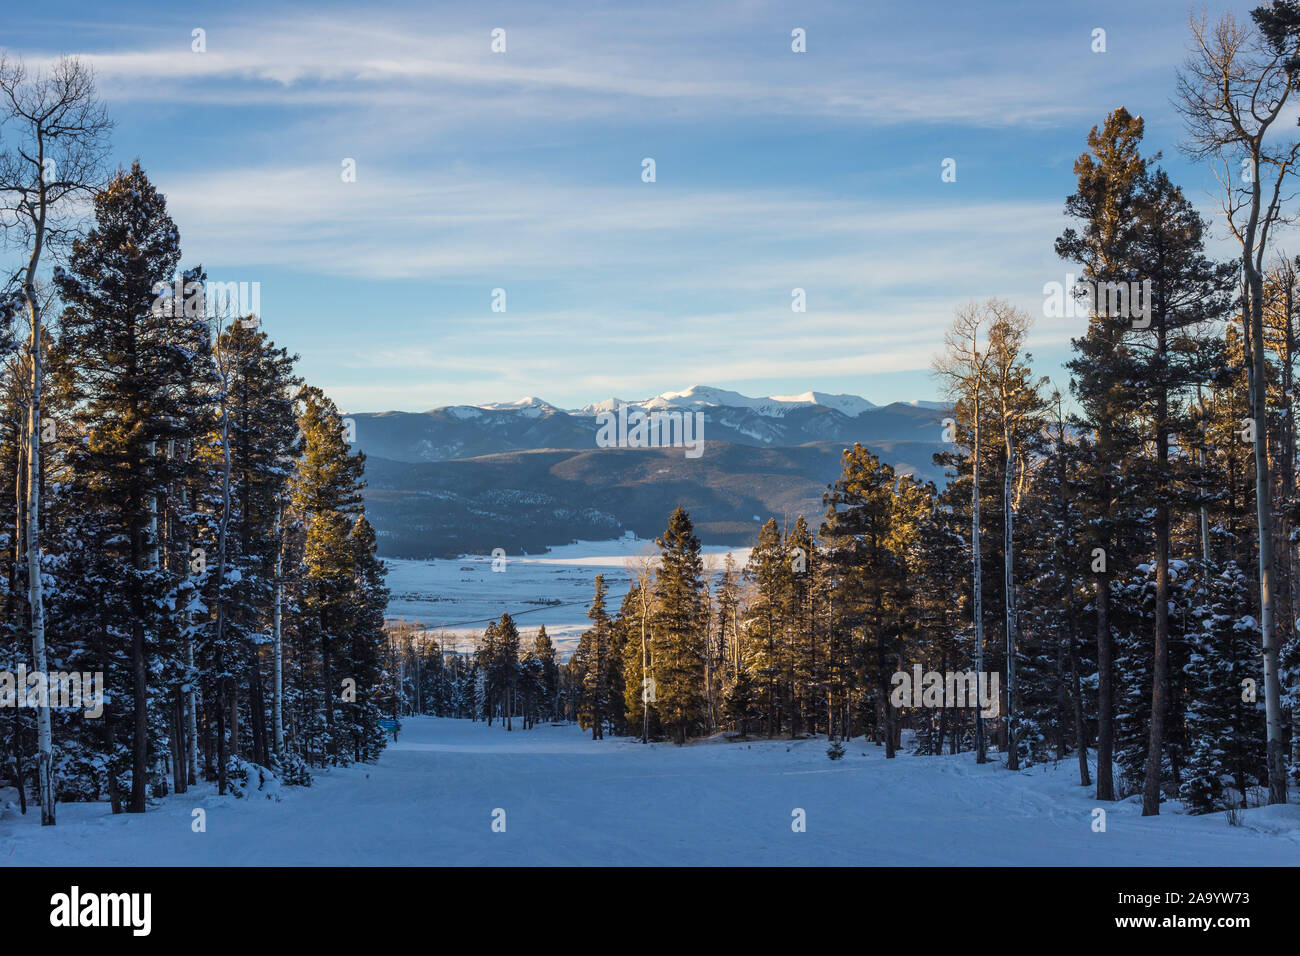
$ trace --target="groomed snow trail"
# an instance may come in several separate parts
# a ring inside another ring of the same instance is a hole
[[[995,764],[976,766],[971,755],[884,759],[882,749],[856,739],[838,763],[825,757],[826,739],[699,743],[685,747],[614,739],[592,742],[577,726],[542,726],[529,731],[448,719],[410,718],[378,763],[321,773],[311,789],[286,788],[283,800],[219,798],[207,784],[161,801],[144,816],[110,815],[106,804],[61,804],[58,827],[42,829],[36,812],[0,818],[0,865],[462,865],[485,864],[800,865],[1300,865],[1300,806],[1248,810],[1243,827],[1229,827],[1221,814],[1190,818],[1167,807],[1159,817],[1142,818],[1137,802],[1109,804],[1106,833],[1093,832],[1091,790],[1077,787],[1073,761],[1014,774]],[[206,833],[191,832],[192,810],[206,810]],[[792,810],[806,811],[806,832],[792,832]],[[505,810],[506,832],[492,832],[493,810]]]

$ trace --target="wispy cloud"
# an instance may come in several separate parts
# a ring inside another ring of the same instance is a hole
[[[403,118],[417,128],[429,118],[463,118],[488,107],[498,116],[605,116],[628,107],[689,114],[814,115],[889,124],[1052,125],[1091,106],[1062,91],[1096,83],[1117,88],[1125,78],[1150,68],[1147,61],[1115,55],[1106,61],[1107,75],[1097,76],[1099,64],[1076,39],[1065,33],[1048,42],[1025,43],[1018,31],[988,29],[973,50],[963,23],[914,11],[910,21],[897,15],[847,44],[830,23],[845,10],[804,10],[795,21],[827,23],[821,31],[811,26],[810,55],[794,56],[789,49],[790,13],[750,12],[731,6],[682,5],[656,16],[554,6],[543,16],[526,8],[496,12],[493,19],[462,11],[368,10],[226,21],[206,28],[206,53],[193,53],[188,29],[148,30],[139,49],[77,49],[94,64],[107,94],[121,103],[133,100],[366,109],[423,105],[422,115]],[[898,42],[898,29],[925,30],[929,48]],[[489,31],[498,24],[507,28],[507,52],[493,54]]]
[[[137,155],[168,198],[189,263],[202,262],[215,278],[260,281],[267,329],[302,357],[302,371],[353,410],[484,401],[536,394],[573,406],[611,394],[648,394],[701,381],[785,392],[844,389],[888,401],[872,387],[879,376],[917,397],[931,394],[928,361],[955,306],[994,294],[1041,313],[1041,286],[1066,271],[1051,252],[1086,131],[1120,101],[1147,115],[1150,130],[1177,131],[1168,101],[1186,37],[1185,12],[1111,0],[1034,4],[860,6],[833,0],[576,4],[423,5],[396,0],[360,7],[324,1],[308,12],[268,0],[232,13],[159,6],[127,33],[82,22],[15,18],[12,29],[30,63],[67,51],[89,57],[118,124],[124,159]],[[1043,320],[1033,346],[1059,353],[1074,330]],[[939,161],[958,157],[959,184],[940,184]],[[642,157],[659,157],[658,182],[640,182]],[[501,286],[510,296],[507,313],[490,312],[490,291]],[[1108,29],[1108,53],[1091,53],[1090,30]],[[808,53],[790,51],[790,30],[806,29]],[[491,52],[491,30],[506,29],[507,53]],[[808,311],[791,312],[791,289],[806,291]],[[357,161],[356,183],[340,181],[343,159]],[[191,52],[192,29],[205,29],[206,53]]]

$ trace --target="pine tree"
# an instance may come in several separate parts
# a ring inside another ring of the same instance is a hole
[[[316,715],[306,732],[320,743],[322,755],[337,763],[347,758],[339,743],[346,740],[341,708],[346,699],[361,691],[357,676],[340,669],[344,665],[354,574],[349,538],[356,515],[360,512],[364,456],[350,453],[344,438],[344,426],[335,406],[318,389],[307,387],[299,392],[300,411],[298,421],[303,449],[289,487],[290,504],[303,526],[302,580],[303,638],[318,647],[318,673]]]
[[[820,698],[818,692],[817,647],[813,600],[813,584],[816,574],[816,545],[812,534],[803,515],[799,515],[793,527],[787,534],[783,545],[787,557],[788,579],[782,616],[786,623],[787,651],[785,655],[787,694],[790,704],[790,735],[792,739],[802,734]]]
[[[603,739],[606,722],[610,719],[613,706],[612,683],[613,657],[611,647],[611,622],[605,608],[606,589],[604,574],[595,577],[595,592],[586,616],[592,621],[592,627],[583,633],[581,641],[586,643],[583,659],[586,665],[582,677],[582,701],[579,712],[581,726],[590,726],[593,740]]]
[[[363,513],[355,515],[349,535],[347,552],[353,568],[353,584],[349,602],[351,613],[347,629],[349,639],[340,669],[355,676],[357,684],[356,699],[342,709],[347,733],[351,738],[354,760],[373,762],[384,748],[384,735],[379,726],[380,710],[377,702],[381,681],[380,651],[384,643],[384,617],[389,595],[384,582],[386,571],[376,555],[377,541],[374,530]]]
[[[745,572],[755,586],[755,599],[750,608],[750,616],[747,666],[762,688],[762,708],[766,736],[771,737],[780,731],[781,698],[778,688],[784,671],[785,641],[784,625],[789,581],[789,572],[785,548],[775,519],[769,519],[760,530],[758,541],[751,553]]]
[[[679,505],[670,517],[667,529],[657,541],[661,554],[655,581],[655,601],[651,629],[653,668],[649,676],[653,681],[657,712],[665,728],[680,745],[698,728],[703,716],[703,640],[704,616],[700,544],[686,511]]]
[[[104,605],[104,628],[120,632],[131,648],[132,700],[132,755],[130,812],[144,813],[150,769],[151,737],[149,672],[163,626],[162,607],[167,582],[158,555],[157,503],[173,477],[167,457],[159,454],[160,446],[185,437],[175,425],[182,416],[173,399],[190,379],[195,357],[182,346],[188,336],[176,334],[191,317],[154,314],[156,291],[168,285],[180,258],[179,233],[166,211],[166,203],[136,162],[128,172],[120,172],[95,199],[95,227],[74,244],[68,270],[55,278],[64,303],[58,365],[72,380],[67,389],[75,401],[74,426],[85,438],[70,454],[74,480],[87,486],[91,506],[109,518],[116,539],[101,556],[119,583]]]
[[[540,706],[542,715],[551,720],[559,720],[559,675],[555,648],[543,624],[535,637],[532,652],[542,665],[541,681],[542,681]]]
[[[889,703],[890,680],[900,663],[900,599],[906,576],[905,560],[895,549],[899,540],[893,536],[895,477],[893,470],[858,443],[843,452],[843,474],[824,496],[828,511],[819,536],[827,544],[827,560],[839,566],[844,584],[841,591],[841,621],[846,628],[861,630],[871,648],[862,661],[866,685],[873,688],[878,740],[884,743],[887,757],[894,757],[897,741],[895,713]],[[850,736],[849,723],[845,722],[845,737]]]
[[[1111,580],[1123,552],[1114,540],[1124,520],[1121,463],[1131,456],[1140,436],[1132,412],[1137,406],[1128,337],[1134,332],[1130,318],[1094,309],[1085,335],[1072,343],[1077,355],[1067,366],[1072,375],[1071,388],[1084,412],[1077,426],[1093,434],[1089,445],[1090,475],[1081,543],[1091,556],[1095,584],[1094,609],[1098,672],[1097,800],[1113,800],[1114,706],[1113,642],[1110,622]],[[1103,128],[1094,127],[1088,137],[1089,150],[1076,160],[1077,190],[1066,201],[1066,213],[1079,221],[1081,231],[1068,227],[1056,241],[1057,255],[1083,264],[1085,281],[1092,283],[1126,283],[1137,278],[1129,272],[1138,231],[1135,209],[1149,162],[1138,153],[1144,122],[1121,107],[1109,114]]]
[[[1202,813],[1234,806],[1245,808],[1249,788],[1267,783],[1267,767],[1262,757],[1266,743],[1257,712],[1257,688],[1262,687],[1262,671],[1257,658],[1255,621],[1247,611],[1251,600],[1250,574],[1230,559],[1209,580],[1204,604],[1198,605],[1190,655],[1184,672],[1190,688],[1187,722],[1190,754],[1181,792],[1192,811]]]

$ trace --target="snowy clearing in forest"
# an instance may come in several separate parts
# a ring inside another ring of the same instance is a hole
[[[60,804],[55,828],[40,828],[38,813],[0,812],[0,865],[473,865],[477,864],[810,865],[1295,865],[1300,863],[1300,805],[1246,810],[1241,827],[1229,827],[1223,813],[1191,818],[1168,802],[1159,817],[1142,818],[1139,799],[1107,805],[1107,832],[1093,832],[1091,788],[1079,788],[1073,760],[1012,774],[996,763],[977,767],[972,755],[884,758],[882,749],[857,738],[838,762],[826,758],[826,739],[726,742],[716,737],[684,747],[612,738],[594,742],[574,724],[508,731],[465,720],[406,718],[399,737],[376,764],[322,772],[311,788],[285,788],[282,799],[218,797],[210,784],[159,801],[145,816],[112,815],[106,804]],[[192,810],[206,810],[206,833],[191,832]],[[806,832],[792,832],[795,810],[806,815]],[[504,810],[505,833],[491,828],[496,810]]]

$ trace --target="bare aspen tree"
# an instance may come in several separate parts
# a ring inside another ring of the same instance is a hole
[[[1283,221],[1284,183],[1295,171],[1300,141],[1270,132],[1288,104],[1292,86],[1285,61],[1300,52],[1300,42],[1285,50],[1274,49],[1258,31],[1227,14],[1210,29],[1204,18],[1191,18],[1192,50],[1178,76],[1178,108],[1186,120],[1188,154],[1213,163],[1220,184],[1219,203],[1231,235],[1238,242],[1245,290],[1241,309],[1245,342],[1252,418],[1255,423],[1256,490],[1261,637],[1265,687],[1269,803],[1285,803],[1287,782],[1279,669],[1280,639],[1275,622],[1275,589],[1274,522],[1268,440],[1266,359],[1263,326],[1263,266],[1272,229]]]
[[[642,744],[648,743],[648,734],[649,720],[648,714],[649,692],[646,682],[650,670],[648,636],[647,632],[650,613],[650,588],[656,561],[654,550],[648,546],[634,557],[626,560],[626,566],[638,588],[641,617],[640,625],[642,658],[642,678],[641,695],[643,720],[642,735]]]
[[[934,359],[933,368],[947,398],[954,402],[954,414],[958,403],[963,403],[970,417],[969,428],[972,437],[969,444],[972,466],[972,522],[971,529],[973,613],[976,672],[984,671],[984,645],[982,591],[980,495],[981,424],[984,394],[990,377],[990,360],[987,343],[981,351],[981,343],[988,335],[988,318],[981,307],[973,303],[957,311],[952,325],[945,334],[945,351]],[[975,715],[976,759],[978,763],[988,762],[983,714],[977,709]],[[959,440],[954,420],[952,441]]]
[[[715,583],[722,571],[721,562],[716,555],[705,556],[703,563],[703,581],[705,601],[705,639],[704,643],[705,687],[707,731],[710,735],[715,727],[714,681],[713,664],[713,622],[715,610]]]
[[[70,245],[80,219],[78,203],[93,195],[103,179],[103,164],[111,125],[95,92],[92,70],[76,58],[61,58],[50,69],[29,74],[21,63],[0,56],[0,116],[4,146],[0,156],[0,225],[8,243],[21,249],[27,262],[7,282],[24,301],[30,328],[30,397],[28,408],[25,514],[27,590],[34,668],[44,673],[47,669],[41,565],[42,551],[39,490],[43,379],[42,310],[36,283],[46,252],[53,258]],[[37,772],[43,826],[55,824],[52,727],[48,705],[37,708]]]
[[[1295,622],[1297,618],[1297,600],[1300,595],[1297,579],[1300,568],[1297,564],[1293,503],[1296,498],[1297,439],[1294,418],[1294,376],[1297,346],[1295,324],[1296,309],[1300,304],[1297,300],[1297,261],[1282,253],[1277,253],[1266,275],[1264,321],[1265,341],[1277,358],[1280,375],[1277,389],[1281,415],[1281,433],[1278,452],[1280,470],[1278,543],[1280,596],[1285,613],[1277,615],[1282,622]],[[1291,715],[1291,761],[1300,760],[1300,734],[1296,733],[1300,709],[1293,708]],[[1279,633],[1279,644],[1285,643]]]
[[[1032,322],[1027,314],[993,298],[985,306],[989,321],[988,367],[992,410],[1002,432],[1005,460],[1003,491],[1004,524],[1003,549],[1004,571],[1004,620],[1007,711],[1005,721],[1009,769],[1019,769],[1016,716],[1016,696],[1017,614],[1014,565],[1014,529],[1016,514],[1029,470],[1022,466],[1018,451],[1022,434],[1027,430],[1035,430],[1043,408],[1039,390],[1045,379],[1036,383],[1031,377],[1028,354],[1023,347]]]

